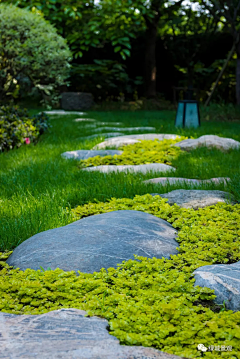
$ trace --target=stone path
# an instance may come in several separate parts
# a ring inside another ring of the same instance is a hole
[[[94,129],[95,132],[108,131],[112,130],[115,131],[122,131],[126,132],[137,131],[153,131],[157,129],[153,127],[120,127],[122,128],[116,127],[100,127],[96,129]]]
[[[84,118],[78,118],[72,121],[76,122],[98,122],[94,119]]]
[[[87,313],[83,310],[63,308],[40,315],[17,315],[0,312],[0,358],[9,359],[104,359],[132,359],[136,358],[141,359],[180,359],[180,357],[162,352],[156,349],[138,346],[124,346],[119,344],[119,340],[115,337],[109,334],[107,330],[108,322],[107,320],[95,316],[91,317],[84,317]]]
[[[112,156],[116,154],[119,155],[123,153],[123,151],[113,150],[79,150],[77,151],[70,151],[64,152],[61,156],[68,159],[73,158],[78,160],[82,160],[97,156],[101,156],[101,157],[105,156],[110,155]]]
[[[103,137],[107,138],[111,137],[120,136],[120,135],[124,136],[124,133],[118,132],[111,132],[109,133],[101,133],[88,136],[79,137],[78,139],[81,140],[88,140],[99,137],[99,138]]]
[[[152,164],[134,165],[105,165],[90,167],[84,168],[81,170],[86,171],[97,171],[105,173],[116,172],[133,172],[138,173],[138,172],[142,173],[146,173],[150,171],[163,172],[175,171],[176,169],[173,167],[165,164],[159,163],[150,163]]]
[[[46,114],[51,115],[66,115],[75,114],[80,115],[84,115],[87,113],[75,111],[71,111],[57,110],[52,110],[50,111],[44,111]]]
[[[213,178],[206,180],[189,179],[185,178],[173,177],[160,177],[151,179],[147,180],[142,182],[146,184],[151,183],[159,183],[163,185],[170,184],[181,184],[185,183],[194,184],[198,185],[199,184],[210,183],[214,182],[212,183],[218,184],[222,182],[225,184],[226,184],[231,181],[230,178],[226,177],[226,178],[223,177]]]

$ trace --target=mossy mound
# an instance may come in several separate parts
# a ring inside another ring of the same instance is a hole
[[[87,216],[111,211],[127,209],[147,212],[168,221],[174,228],[178,229],[179,254],[167,259],[161,259],[140,257],[121,263],[117,269],[109,268],[90,274],[79,273],[79,278],[73,271],[65,272],[59,269],[42,272],[28,269],[24,272],[10,267],[4,261],[12,252],[1,254],[0,289],[0,311],[16,314],[40,314],[63,308],[74,308],[86,310],[89,316],[97,315],[109,319],[110,333],[119,339],[121,344],[154,347],[162,351],[190,358],[202,357],[203,353],[196,349],[198,344],[204,344],[207,348],[211,345],[232,347],[232,351],[222,351],[204,352],[204,358],[238,358],[240,350],[240,312],[234,312],[213,304],[214,291],[208,288],[194,287],[193,271],[203,265],[222,263],[233,263],[240,260],[240,204],[230,205],[223,203],[197,210],[180,208],[176,204],[172,206],[159,196],[136,196],[132,199],[117,199],[113,198],[106,203],[90,203],[76,208],[69,213],[71,222]]]
[[[87,167],[105,165],[136,165],[154,163],[162,163],[170,165],[172,160],[177,158],[183,151],[178,147],[172,147],[170,146],[187,138],[188,137],[181,136],[174,140],[169,140],[165,139],[161,141],[157,139],[153,140],[140,140],[136,143],[119,148],[124,151],[121,155],[105,156],[104,157],[98,156],[92,157],[81,161],[79,165],[80,168]]]

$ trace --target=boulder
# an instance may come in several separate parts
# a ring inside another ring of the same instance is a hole
[[[237,141],[233,139],[229,138],[220,137],[215,135],[205,135],[203,136],[202,136],[197,139],[187,139],[177,143],[171,146],[174,146],[179,147],[183,150],[190,151],[196,148],[200,147],[205,146],[209,148],[216,148],[222,151],[226,151],[232,148],[232,149],[236,149],[240,148],[240,142]]]
[[[225,301],[225,305],[227,309],[235,311],[240,311],[240,261],[233,264],[223,264],[209,265],[203,266],[194,271],[193,273],[196,280],[194,286],[207,287],[215,290],[216,299],[214,300],[216,304],[223,304],[223,301]]]
[[[10,266],[14,266],[24,271],[28,268],[35,270],[40,270],[40,265],[46,270],[49,266],[52,270],[59,268],[65,271],[75,271],[78,276],[78,271],[88,273],[93,273],[104,268],[112,267],[117,268],[117,264],[130,259],[134,259],[134,254],[141,256],[152,258],[170,258],[170,254],[178,254],[177,248],[178,244],[175,239],[177,235],[177,231],[166,221],[147,213],[131,210],[121,210],[102,214],[94,215],[84,218],[62,227],[49,230],[36,234],[23,242],[17,247],[6,261]]]
[[[219,202],[223,202],[227,203],[230,199],[230,204],[235,204],[233,195],[227,192],[215,190],[189,190],[179,189],[163,194],[157,194],[159,193],[150,194],[153,196],[158,195],[163,198],[167,198],[170,205],[176,204],[183,208],[192,208],[194,209],[203,208],[207,206],[211,206],[216,204]]]
[[[80,137],[77,139],[82,140],[88,140],[99,137],[100,138],[107,138],[111,137],[120,136],[120,135],[124,136],[124,133],[118,132],[111,132],[109,133],[103,133],[95,134],[88,136]]]
[[[133,172],[138,173],[136,172],[144,173],[144,174],[151,171],[160,172],[166,172],[173,171],[177,170],[173,167],[165,164],[159,163],[150,163],[152,164],[134,165],[103,165],[92,167],[83,168],[82,170],[87,171],[97,171],[105,173],[116,172]]]
[[[109,334],[107,329],[108,325],[108,320],[96,316],[90,317],[86,317],[87,313],[82,310],[70,308],[63,308],[39,315],[19,315],[0,312],[0,333],[4,333],[0,337],[0,358],[23,359],[109,359],[123,359],[144,358],[153,359],[157,358],[162,359],[177,359],[181,357],[168,354],[153,348],[138,346],[130,346],[120,345],[117,338]]]
[[[113,138],[110,140],[105,141],[95,146],[93,149],[102,149],[110,146],[118,148],[119,147],[124,146],[138,142],[138,140],[152,140],[157,139],[161,140],[166,139],[175,139],[180,136],[172,134],[157,134],[151,133],[153,134],[145,134],[129,135],[118,137]]]
[[[67,159],[73,158],[74,159],[80,160],[84,160],[92,157],[99,156],[103,157],[109,155],[113,156],[113,155],[117,154],[118,155],[122,154],[123,151],[113,150],[79,150],[75,151],[68,151],[61,154],[61,156]]]
[[[112,130],[115,131],[122,131],[126,132],[133,131],[151,131],[156,129],[153,127],[126,127],[122,128],[112,127],[100,127],[96,129],[95,128],[95,132],[108,131]]]
[[[225,184],[226,184],[231,181],[231,179],[227,177],[224,178],[224,177],[213,178],[206,180],[189,179],[176,177],[158,177],[160,178],[155,178],[144,181],[143,183],[147,184],[150,183],[160,183],[161,185],[174,184],[182,184],[184,183],[197,185],[207,183],[213,183],[218,184],[222,182]]]
[[[67,110],[87,110],[89,109],[94,105],[93,96],[91,93],[77,92],[63,92],[61,95],[61,105],[62,109]]]
[[[59,110],[53,110],[49,111],[44,111],[46,114],[51,115],[68,115],[75,114],[82,115],[86,115],[86,113],[82,112],[69,111]]]

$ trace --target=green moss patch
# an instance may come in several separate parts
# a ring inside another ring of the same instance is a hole
[[[222,263],[233,263],[240,260],[240,204],[230,205],[223,203],[197,210],[180,208],[176,204],[172,206],[166,203],[166,199],[149,195],[137,196],[132,199],[119,199],[113,198],[107,202],[91,203],[80,206],[71,211],[71,222],[87,216],[118,210],[136,210],[146,212],[168,221],[178,231],[179,255],[171,255],[171,259],[151,259],[136,256],[134,260],[125,261],[119,265],[117,269],[109,268],[90,274],[79,273],[78,277],[74,271],[66,272],[59,269],[42,271],[12,269],[4,262],[12,252],[1,253],[0,290],[0,311],[15,314],[40,314],[63,308],[74,308],[86,310],[89,316],[96,315],[109,319],[110,333],[118,338],[123,345],[151,346],[165,352],[192,358],[204,357],[209,358],[238,358],[240,350],[240,312],[234,312],[213,304],[214,291],[208,288],[194,287],[193,271],[203,265]],[[230,346],[232,351],[216,351],[203,353],[197,350],[197,344]]]
[[[161,141],[157,139],[153,140],[140,140],[136,143],[119,148],[124,151],[121,155],[105,156],[104,157],[98,156],[92,157],[85,160],[80,161],[79,166],[80,168],[87,167],[105,165],[136,165],[154,163],[163,163],[171,166],[171,161],[178,158],[179,155],[183,152],[180,148],[176,147],[171,147],[171,145],[181,141],[187,139],[187,137],[181,136],[174,140],[170,140],[166,139]]]

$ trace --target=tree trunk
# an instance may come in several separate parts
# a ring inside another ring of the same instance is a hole
[[[156,48],[157,30],[157,26],[156,21],[152,21],[154,22],[148,22],[147,25],[146,37],[145,54],[145,97],[148,98],[152,98],[156,97]]]

